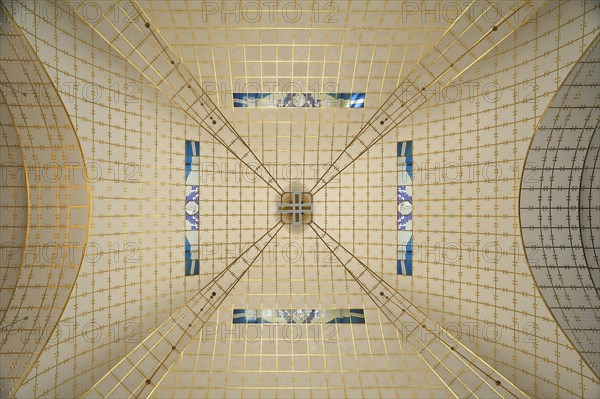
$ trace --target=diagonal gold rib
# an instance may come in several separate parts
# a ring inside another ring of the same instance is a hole
[[[522,0],[516,3],[504,1],[492,2],[488,1],[489,7],[473,21],[467,12],[462,13],[452,25],[411,71],[398,87],[383,103],[316,182],[309,192],[314,195],[317,193],[369,149],[397,127],[425,103],[445,88],[521,26],[532,18],[548,0],[533,1],[529,0]],[[493,9],[502,16],[498,21],[491,21],[482,17],[489,9]],[[512,20],[521,12],[527,11],[532,10],[522,19],[513,24]],[[482,44],[489,42],[488,47]],[[465,26],[461,33],[461,26]]]
[[[432,321],[409,300],[399,293],[395,289],[314,222],[309,225],[333,255],[393,324],[405,341],[415,348],[421,357],[454,395],[459,398],[527,398],[528,396],[498,372],[457,340],[448,332]]]
[[[262,253],[267,246],[282,228],[283,222],[278,222],[241,254],[211,281],[196,294],[178,311],[172,315],[149,335],[98,381],[94,385],[83,397],[95,397],[135,398],[147,397],[167,373],[171,365],[194,337],[198,335],[220,305]]]
[[[238,133],[203,89],[186,66],[179,59],[166,41],[160,34],[135,0],[92,2],[67,0],[69,7],[131,65],[147,78],[149,82],[159,90],[216,140],[224,146],[247,167],[268,185],[280,194],[283,193],[283,189]],[[85,12],[86,7],[99,11],[101,17],[95,18],[95,13]]]

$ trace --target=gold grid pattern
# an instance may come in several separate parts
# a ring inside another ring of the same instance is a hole
[[[2,50],[2,63],[0,67],[2,123],[5,138],[11,137],[10,147],[6,147],[13,157],[6,160],[15,162],[10,172],[22,180],[14,186],[14,195],[20,194],[22,198],[13,198],[14,202],[21,201],[18,211],[25,217],[21,221],[19,242],[15,236],[16,247],[5,247],[3,241],[1,250],[3,271],[5,267],[5,257],[16,252],[17,262],[9,258],[12,264],[7,264],[10,274],[3,273],[2,289],[3,310],[1,315],[2,333],[0,344],[0,396],[14,395],[44,348],[61,317],[80,270],[89,224],[88,186],[83,154],[70,119],[45,69],[4,7],[0,4],[0,18],[4,21],[0,29],[0,39]],[[3,234],[12,229],[9,225],[2,225]],[[3,207],[2,213],[3,219],[11,210]],[[21,266],[14,269],[14,263]],[[6,282],[8,290],[3,289]]]
[[[600,297],[596,288],[600,283],[600,261],[594,256],[594,235],[600,234],[600,223],[593,214],[600,215],[600,204],[593,204],[593,198],[600,196],[600,187],[594,167],[599,156],[600,142],[600,93],[597,89],[600,85],[600,37],[597,36],[571,70],[542,116],[530,145],[523,173],[527,177],[521,180],[520,209],[521,231],[530,268],[544,301],[569,339],[595,373],[600,377],[600,338],[597,327],[600,323]]]
[[[213,133],[214,137],[234,153],[245,154],[238,158],[243,162],[248,150],[237,135],[231,139],[226,138],[228,123],[220,118],[220,112],[214,120],[212,110],[207,108],[207,99],[204,92],[195,100],[185,100],[197,85],[186,70],[179,67],[164,41],[158,34],[143,32],[152,32],[153,26],[140,12],[138,6],[134,3],[123,2],[115,6],[108,5],[101,9],[101,16],[94,21],[85,13],[85,4],[76,5],[76,11],[103,37],[143,73],[152,71],[149,80],[164,88],[167,93],[176,93],[177,98],[182,97],[184,109],[191,115],[195,113],[194,108],[203,107],[216,129]],[[494,370],[484,371],[490,367],[478,359],[474,362],[459,349],[450,351],[449,344],[430,341],[420,339],[409,333],[418,345],[423,345],[435,360],[428,361],[429,365],[457,396],[468,394],[488,396],[493,395],[503,396],[511,392],[508,381],[499,376]],[[482,18],[478,17],[474,20],[461,14],[455,23],[458,27],[456,32],[449,30],[450,49],[446,52],[436,47],[434,55],[441,54],[444,61],[440,66],[443,70],[445,64],[453,63],[449,66],[469,66],[473,57],[463,57],[479,44],[474,57],[481,57],[489,47],[481,43],[488,39],[494,45],[495,41],[486,37],[493,31],[498,31],[496,40],[500,41],[515,28],[509,21],[526,3],[504,10],[505,15],[491,28],[492,22],[488,21],[484,24],[478,23]],[[156,358],[145,365],[138,366],[134,360],[130,366],[117,367],[99,383],[95,393],[103,396],[120,389],[120,393],[138,396],[143,389],[143,379],[149,385],[155,384],[154,377],[156,371],[169,366],[175,346],[171,352],[157,349],[158,353]],[[391,308],[385,307],[390,313],[388,317],[397,321],[396,311],[411,305],[402,299],[401,303]],[[126,20],[120,20],[118,15],[114,14],[115,9],[134,11],[128,15]],[[376,284],[372,282],[360,281],[362,287],[369,290],[371,296]],[[460,33],[464,28],[468,39],[466,44],[454,45],[464,33]],[[429,323],[420,315],[408,317],[424,325]],[[501,15],[503,10],[490,3],[488,7]],[[320,179],[315,186],[329,182],[334,176],[328,177],[326,172],[327,180]],[[444,364],[453,361],[459,363],[458,370]],[[356,278],[370,280],[362,273],[355,273]],[[518,19],[520,25],[534,14],[530,13],[523,19]],[[409,101],[408,109],[418,106],[418,102],[414,104]],[[129,355],[135,359],[139,358],[135,350]],[[151,51],[137,51],[137,45]],[[151,364],[156,362],[160,362],[158,370]],[[460,54],[456,55],[455,47],[459,47]],[[398,103],[392,98],[391,107]],[[202,117],[198,122],[206,121],[207,117]],[[346,149],[343,154],[347,158],[349,154]],[[240,278],[240,274],[233,274],[236,279]],[[522,396],[518,391],[512,395]],[[178,331],[177,323],[172,327]],[[398,329],[403,321],[398,321]],[[484,377],[477,374],[480,370]],[[353,140],[350,146],[358,142]],[[448,68],[441,73],[448,73]],[[267,183],[272,186],[270,178]],[[482,33],[482,38],[477,40]],[[128,367],[133,369],[129,372]]]
[[[221,305],[202,334],[196,336],[151,396],[158,398],[255,397],[308,397],[323,398],[356,397],[452,397],[446,388],[378,308],[339,263],[311,228],[306,228],[300,234],[286,228],[282,229],[253,266]],[[319,325],[315,328],[301,324],[296,328],[271,325],[241,327],[232,323],[233,308],[293,308],[300,306],[319,308],[365,308],[365,325]],[[299,252],[300,244],[305,250]]]
[[[145,397],[157,386],[164,377],[181,350],[187,346],[192,338],[197,335],[208,322],[215,311],[268,245],[280,230],[283,224],[279,222],[263,235],[252,245],[247,248],[228,266],[200,289],[186,304],[181,310],[177,311],[148,336],[107,374],[95,384],[88,396],[95,397]]]
[[[0,188],[0,204],[1,220],[0,225],[3,232],[1,247],[5,251],[2,260],[3,264],[0,280],[0,314],[4,315],[7,310],[17,283],[24,251],[27,230],[28,204],[27,184],[20,141],[7,105],[3,89],[0,93],[0,112],[4,117],[0,123],[0,128],[2,132],[2,141],[0,166],[2,170],[2,184]]]
[[[244,247],[253,243],[272,221],[267,220],[266,203],[279,197],[258,178],[249,178],[252,173],[242,169],[232,155],[154,88],[148,86],[145,78],[129,66],[64,5],[43,1],[6,3],[56,85],[76,129],[87,163],[91,193],[91,220],[89,242],[77,283],[54,335],[48,329],[42,332],[51,339],[19,392],[26,397],[44,396],[75,397],[81,395],[145,337],[237,256]],[[200,275],[185,279],[183,262],[184,242],[183,208],[184,188],[184,139],[200,140],[203,159],[200,223],[205,239],[201,245]]]
[[[361,128],[384,99],[388,97],[431,44],[441,36],[457,15],[450,11],[446,17],[423,24],[419,13],[406,15],[407,2],[393,1],[372,2],[356,1],[334,2],[335,17],[331,16],[334,8],[325,9],[326,3],[315,1],[296,3],[303,11],[294,23],[283,14],[289,2],[279,2],[272,13],[263,5],[260,23],[253,22],[255,14],[243,11],[227,14],[235,9],[234,2],[227,2],[213,15],[203,3],[150,1],[138,2],[178,56],[219,106],[222,112],[266,166],[273,169],[274,176],[287,192],[292,180],[308,190],[343,148]],[[269,110],[233,107],[231,93],[249,91],[291,91],[366,92],[365,108],[352,110],[334,109],[323,112],[301,109],[285,109]],[[431,2],[428,7],[441,7],[443,2]]]
[[[318,223],[352,252],[388,279],[395,278],[395,287],[442,326],[462,331],[462,342],[524,391],[535,397],[589,397],[598,393],[598,380],[570,344],[543,303],[527,265],[519,225],[518,203],[521,172],[529,144],[541,115],[573,64],[598,34],[600,22],[598,4],[586,2],[551,2],[539,10],[538,15],[463,74],[458,85],[464,92],[459,99],[453,90],[432,99],[398,128],[394,138],[387,136],[355,162],[315,197],[315,203],[326,203],[325,215],[314,215]],[[395,270],[396,216],[396,176],[395,171],[396,141],[413,140],[414,177],[413,182],[413,229],[414,245],[413,278],[398,277]],[[341,199],[344,192],[352,192],[350,200]]]
[[[536,121],[572,63],[598,30],[598,9],[595,3],[575,2],[573,6],[550,2],[539,15],[464,74],[461,83],[498,82],[503,102],[491,101],[480,93],[462,101],[432,100],[416,113],[399,129],[375,145],[315,197],[317,223],[441,324],[478,322],[473,341],[464,343],[523,390],[535,396],[585,396],[599,387],[541,303],[525,264],[518,228],[517,206],[519,171]],[[58,23],[47,16],[50,3],[36,2],[29,19],[18,20],[56,82],[92,82],[116,97],[114,82],[138,84],[135,104],[123,105],[106,98],[95,101],[58,85],[80,136],[86,158],[106,166],[134,164],[142,178],[137,182],[119,182],[104,177],[92,186],[92,234],[102,247],[114,248],[110,235],[135,240],[142,255],[138,265],[123,264],[124,250],[101,250],[104,255],[120,254],[122,260],[101,265],[83,262],[83,273],[63,318],[64,323],[96,321],[106,333],[108,323],[130,321],[142,327],[132,342],[104,335],[98,342],[88,342],[81,333],[48,346],[22,392],[27,396],[52,395],[75,396],[86,391],[141,340],[217,274],[272,224],[278,195],[257,178],[249,181],[238,160],[199,126],[206,119],[187,116],[145,80],[76,18]],[[285,189],[299,181],[308,191],[410,69],[453,22],[448,18],[423,24],[418,14],[405,22],[401,9],[411,2],[340,2],[338,21],[330,26],[313,22],[222,23],[220,14],[203,21],[199,3],[144,1],[139,4],[203,87],[219,87],[211,97],[251,149]],[[345,367],[364,352],[355,339],[356,329],[337,333],[338,351],[316,350],[304,363],[299,351],[278,339],[274,350],[261,333],[260,346],[246,338],[236,344],[229,338],[201,343],[198,336],[157,389],[156,396],[223,397],[226,387],[241,396],[306,397],[311,392],[300,375],[308,374],[315,396],[339,397],[339,388],[348,396],[440,396],[449,394],[409,345],[380,348],[379,339],[399,340],[384,317],[338,264],[327,268],[327,285],[320,285],[324,260],[293,262],[288,258],[256,264],[227,299],[251,308],[328,306],[327,301],[351,302],[366,309],[367,323],[382,330],[363,341],[370,347],[371,366]],[[201,230],[206,229],[207,242],[221,247],[201,261],[200,279],[185,279],[176,254],[183,253],[183,227],[173,225],[169,220],[181,220],[183,183],[178,181],[183,150],[184,138],[201,139],[201,154],[220,166],[217,173],[209,173],[205,191],[200,188]],[[367,108],[360,110],[233,110],[230,94],[239,84],[254,83],[265,89],[272,81],[282,85],[291,81],[309,89],[332,81],[340,91],[367,91]],[[423,168],[415,176],[416,219],[414,236],[424,244],[416,260],[413,280],[395,277],[395,140],[392,135],[415,142],[415,162]],[[464,171],[474,164],[476,180],[464,173],[458,181],[428,182],[428,175],[453,162]],[[491,164],[515,166],[510,178],[483,179],[480,167]],[[512,98],[513,87],[534,81],[539,87],[526,106]],[[285,240],[310,253],[329,252],[310,246],[318,240],[291,233]],[[462,245],[457,263],[436,256],[436,244],[448,249],[457,238]],[[230,323],[234,302],[222,305],[212,320]],[[340,367],[323,377],[319,358],[329,359],[337,357]],[[502,338],[486,336],[481,325],[502,328]],[[387,372],[381,363],[401,355],[403,370],[388,362]],[[489,261],[491,253],[512,258],[505,264]],[[299,177],[286,177],[287,165],[297,168]],[[247,365],[230,351],[242,348]],[[423,8],[443,3],[419,2]],[[256,361],[266,369],[254,372]],[[276,370],[266,370],[274,358]],[[489,250],[488,241],[501,246]],[[278,259],[282,248],[272,250]],[[495,225],[483,221],[493,216]],[[317,289],[306,284],[316,280]],[[181,390],[182,381],[191,386]]]

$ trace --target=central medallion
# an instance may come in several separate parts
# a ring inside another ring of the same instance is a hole
[[[281,195],[281,202],[277,204],[277,208],[276,213],[281,215],[281,221],[287,224],[298,225],[307,224],[312,221],[312,214],[313,210],[312,197],[311,193],[296,191],[294,192],[286,192]]]

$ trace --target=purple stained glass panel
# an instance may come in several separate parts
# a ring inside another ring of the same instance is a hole
[[[412,207],[412,196],[407,189],[407,186],[398,186],[398,198],[397,203],[398,209],[397,213],[398,219],[398,230],[407,230],[407,228],[410,228],[409,224],[412,220],[412,212],[404,208]]]
[[[199,186],[187,186],[186,203],[186,227],[192,230],[199,230]]]

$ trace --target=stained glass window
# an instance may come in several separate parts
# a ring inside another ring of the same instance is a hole
[[[200,163],[199,158],[200,145],[199,141],[194,141],[186,140],[185,149],[185,275],[199,275],[199,176],[199,167]]]
[[[351,324],[365,324],[364,309],[259,309],[257,310],[233,309],[233,323],[238,324]]]
[[[365,100],[365,93],[233,93],[233,101],[234,107],[267,108],[299,108],[303,107],[326,108],[364,108]]]
[[[412,275],[412,257],[413,253],[412,248],[412,185],[413,171],[412,148],[412,141],[397,142],[398,169],[397,208],[398,246],[397,267],[397,273],[403,275]]]

